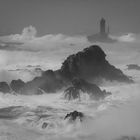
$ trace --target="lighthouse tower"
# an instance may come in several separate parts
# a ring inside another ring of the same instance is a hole
[[[109,33],[110,35],[109,26],[108,24],[104,18],[101,18],[99,22],[99,32],[95,34],[91,35],[90,35],[87,37],[90,42],[114,42],[117,40],[110,38]]]
[[[106,22],[104,18],[103,17],[100,21],[100,33],[101,35],[105,35],[106,33]]]

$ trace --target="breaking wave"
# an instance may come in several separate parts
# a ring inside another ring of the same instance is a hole
[[[32,95],[28,96],[24,95],[16,95],[6,94],[0,93],[0,124],[1,122],[0,131],[0,138],[3,140],[20,140],[25,139],[23,140],[28,140],[32,138],[39,140],[43,140],[47,139],[53,140],[66,139],[70,140],[75,139],[84,140],[99,139],[106,140],[102,136],[98,138],[97,129],[98,131],[99,127],[97,122],[104,117],[111,110],[118,110],[124,106],[128,106],[128,105],[138,92],[139,84],[135,84],[131,85],[120,85],[119,88],[114,86],[110,87],[103,87],[105,88],[113,93],[113,94],[100,101],[90,100],[87,94],[81,94],[81,98],[80,101],[78,100],[69,101],[62,98],[63,93],[52,94],[36,95]],[[76,110],[77,110],[83,113],[85,117],[81,123],[78,119],[74,122],[68,120],[64,120],[65,115],[70,112]],[[18,132],[18,128],[20,127],[20,132]],[[118,136],[121,139],[125,137],[122,137]],[[134,89],[138,89],[135,92]],[[101,130],[101,134],[103,133]]]

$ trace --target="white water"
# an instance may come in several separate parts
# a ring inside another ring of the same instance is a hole
[[[62,95],[63,93],[52,94],[38,95],[29,96],[17,95],[6,94],[0,93],[0,108],[4,108],[8,107],[15,106],[14,108],[8,108],[5,112],[0,109],[0,140],[136,140],[140,139],[140,76],[140,72],[135,70],[131,71],[125,70],[127,64],[134,63],[139,64],[140,56],[139,54],[140,50],[139,44],[133,43],[116,43],[112,44],[101,44],[102,48],[106,52],[108,61],[112,64],[123,69],[126,74],[133,76],[136,83],[131,85],[120,85],[116,83],[111,83],[111,86],[101,87],[108,91],[112,92],[112,95],[101,101],[92,101],[87,98],[83,96],[81,101],[73,101],[69,102],[65,100],[63,100]],[[54,44],[54,48],[50,47],[51,48],[47,47],[47,51],[36,52],[18,52],[0,51],[1,57],[1,65],[3,65],[4,69],[7,65],[9,71],[9,67],[18,66],[15,68],[19,68],[19,64],[25,65],[32,64],[37,65],[41,63],[45,68],[56,68],[60,67],[61,63],[68,55],[76,52],[86,47],[85,44],[81,46],[82,43],[78,44],[79,45],[63,47],[66,45],[60,45],[59,49]],[[20,74],[9,74],[0,72],[0,81],[4,80],[9,82],[10,80],[19,78],[19,77],[25,80],[30,80],[30,74],[24,71],[20,72]],[[65,115],[70,112],[75,110],[80,111],[84,113],[85,117],[82,123],[77,120],[74,124],[64,119]],[[42,129],[42,125],[45,121],[49,124],[46,129]],[[44,44],[45,48],[47,43]]]
[[[0,119],[0,140],[32,140],[30,139],[39,140],[58,140],[62,139],[67,140],[103,140],[122,139],[126,139],[122,136],[129,136],[130,140],[134,136],[138,138],[140,137],[140,120],[139,122],[140,114],[140,96],[139,92],[140,90],[139,77],[139,73],[137,73],[137,83],[130,85],[117,85],[105,87],[102,87],[113,93],[112,95],[108,97],[104,100],[98,101],[94,101],[83,97],[81,101],[67,101],[62,98],[62,93],[53,94],[35,95],[30,96],[16,95],[6,94],[0,93],[0,108],[15,106],[12,110],[9,109],[5,114],[10,116],[14,116],[13,119]],[[75,110],[80,111],[84,113],[85,117],[82,123],[77,120],[75,123],[72,123],[67,120],[64,120],[65,115],[70,112]],[[42,124],[46,121],[49,125],[44,129],[42,129]]]

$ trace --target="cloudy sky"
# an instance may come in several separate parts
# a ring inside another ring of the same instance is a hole
[[[0,35],[4,35],[11,34],[20,33],[23,28],[31,25],[36,27],[38,31],[38,35],[53,34],[63,33],[64,34],[90,34],[94,32],[97,32],[98,28],[98,22],[101,17],[105,17],[109,23],[111,28],[111,32],[116,33],[128,32],[139,33],[140,31],[139,24],[140,26],[140,20],[139,16],[140,10],[139,8],[140,4],[140,0],[0,0]]]

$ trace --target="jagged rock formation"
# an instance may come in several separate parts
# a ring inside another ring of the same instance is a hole
[[[74,111],[72,112],[70,112],[70,113],[66,115],[64,119],[70,118],[69,119],[69,120],[74,121],[78,118],[81,120],[79,121],[82,121],[84,117],[84,114],[82,112]]]
[[[80,92],[83,92],[83,94],[85,93],[89,94],[90,98],[93,99],[97,100],[102,99],[109,95],[111,95],[111,93],[110,92],[106,92],[105,90],[102,91],[97,85],[89,83],[82,79],[77,79],[77,78],[72,81],[73,86],[68,88],[64,91],[64,95],[65,99],[71,100],[74,99],[80,99]]]
[[[27,82],[21,92],[21,93],[34,94],[40,94],[44,93],[41,91],[44,91],[48,93],[54,93],[58,90],[62,88],[63,86],[64,85],[62,80],[57,78],[54,72],[55,71],[49,70],[48,70],[44,72],[41,77],[37,77],[35,78],[31,81]]]
[[[37,95],[45,93],[43,92],[50,93],[54,93],[60,89],[65,85],[62,80],[62,79],[56,77],[56,74],[51,70],[46,70],[48,71],[43,72],[42,76],[38,77],[35,77],[33,80],[26,83],[23,81],[19,79],[17,80],[12,80],[10,84],[10,86],[5,82],[1,82],[0,85],[0,91],[5,93],[13,91],[16,93],[20,94],[24,94],[29,95],[35,94]]]
[[[20,79],[16,80],[12,80],[10,84],[10,86],[12,89],[14,91],[18,93],[25,85],[25,82]]]
[[[71,82],[73,83],[73,86],[65,90],[66,95],[69,98],[73,97],[75,98],[79,97],[79,94],[80,90],[87,93],[92,95],[96,95],[96,93],[98,93],[96,97],[106,94],[106,92],[105,91],[101,91],[99,87],[93,84],[91,84],[84,81],[91,81],[96,84],[98,84],[97,81],[102,82],[102,79],[104,79],[112,81],[125,82],[130,83],[134,81],[122,73],[124,72],[120,71],[122,70],[116,68],[112,65],[106,60],[106,55],[102,49],[98,46],[97,45],[93,45],[76,54],[71,55],[63,62],[62,67],[58,70],[55,71],[51,70],[44,71],[40,77],[37,77],[30,81],[26,83],[25,83],[21,80],[13,80],[9,86],[7,83],[3,82],[0,83],[0,91],[5,93],[11,91],[11,89],[17,93],[22,94],[43,94],[44,92],[49,93],[54,93],[63,88],[70,86]],[[72,80],[76,77],[79,79],[83,79],[84,80],[80,80],[80,87],[72,81]]]
[[[102,49],[98,46],[97,45],[93,45],[88,48],[86,48],[82,51],[77,53],[77,54],[70,55],[63,63],[60,71],[65,78],[71,80],[75,77],[76,77],[88,80],[104,79],[112,81],[117,80],[115,81],[121,82],[125,82],[129,83],[133,81],[130,78],[123,74],[123,72],[119,69],[116,68],[112,65],[106,60],[106,55]]]
[[[0,82],[0,92],[6,93],[10,93],[11,91],[10,87],[9,86],[6,82]]]
[[[76,98],[80,99],[80,90],[75,87],[72,86],[72,87],[67,88],[64,92],[64,98],[69,100],[78,99]]]

